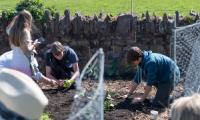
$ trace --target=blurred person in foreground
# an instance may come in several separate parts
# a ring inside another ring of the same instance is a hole
[[[47,105],[48,104],[48,100],[45,96],[44,94],[38,86],[30,77],[23,73],[12,69],[4,68],[0,68],[0,120],[38,120],[42,114],[44,109]]]
[[[174,101],[171,108],[171,120],[199,120],[200,118],[200,96],[199,94],[195,94],[190,96],[184,97],[182,97]]]
[[[143,78],[145,82],[146,80],[146,84],[144,94],[138,97],[133,98],[133,103],[143,102],[147,97],[152,88],[152,86],[156,86],[157,90],[155,97],[152,104],[153,109],[157,109],[160,110],[166,107],[168,107],[169,101],[169,97],[174,87],[174,76],[178,79],[180,75],[180,73],[179,69],[174,61],[168,57],[164,55],[157,53],[152,53],[152,51],[143,51],[138,47],[131,47],[128,52],[127,55],[127,62],[135,68],[137,68],[137,70],[133,81],[130,90],[128,94],[122,97],[126,98],[130,97],[136,89],[137,87],[140,83]]]

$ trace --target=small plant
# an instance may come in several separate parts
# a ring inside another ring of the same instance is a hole
[[[112,102],[113,99],[112,98],[110,95],[111,94],[107,94],[106,98],[104,102],[104,111],[108,111],[113,109],[114,108],[114,104]]]
[[[53,120],[50,118],[51,114],[49,113],[43,113],[39,120]]]
[[[70,79],[69,81],[68,79],[64,81],[64,86],[65,88],[69,88],[74,82],[75,84],[75,80]]]

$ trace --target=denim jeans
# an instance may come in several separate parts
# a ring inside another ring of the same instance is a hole
[[[157,92],[155,97],[153,101],[153,105],[157,107],[164,108],[168,106],[169,102],[169,98],[171,91],[172,93],[173,88],[174,84],[173,86],[173,81],[170,81],[170,82],[159,84],[157,86]]]
[[[178,84],[175,82],[179,81],[180,77],[180,72],[178,68],[179,67],[175,68],[175,70],[170,76],[170,78],[168,82],[164,83],[159,83],[155,85],[157,89],[157,92],[155,97],[153,101],[153,105],[163,108],[168,106],[169,104],[169,98],[170,94],[173,90],[175,85]]]

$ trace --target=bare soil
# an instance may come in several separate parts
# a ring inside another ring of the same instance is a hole
[[[137,104],[133,104],[131,99],[126,100],[118,96],[121,96],[127,94],[129,90],[129,86],[131,85],[131,81],[129,80],[106,80],[106,84],[105,89],[107,93],[111,95],[112,99],[112,103],[114,104],[114,108],[108,111],[104,111],[104,119],[107,120],[150,120],[150,112],[151,108],[149,107],[150,105],[150,101],[146,100],[142,103]],[[49,112],[51,114],[51,118],[54,120],[63,120],[67,119],[70,113],[71,107],[73,101],[73,97],[75,93],[75,90],[73,89],[66,91],[63,92],[49,89],[43,89],[43,90],[45,94],[48,98],[49,100],[49,104],[45,110],[45,112]],[[168,108],[164,111],[158,114],[158,120],[167,120],[168,116],[169,108]],[[143,84],[138,87],[138,88],[133,96],[136,96],[142,94],[144,90],[143,88],[144,84]],[[149,96],[150,97],[155,95],[156,90],[154,89],[153,89]]]

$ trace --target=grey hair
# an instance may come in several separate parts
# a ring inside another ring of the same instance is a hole
[[[193,94],[195,95],[184,97],[182,97],[176,100],[172,105],[171,116],[172,114],[171,119],[174,120],[199,120],[200,116],[200,95],[198,94]]]

